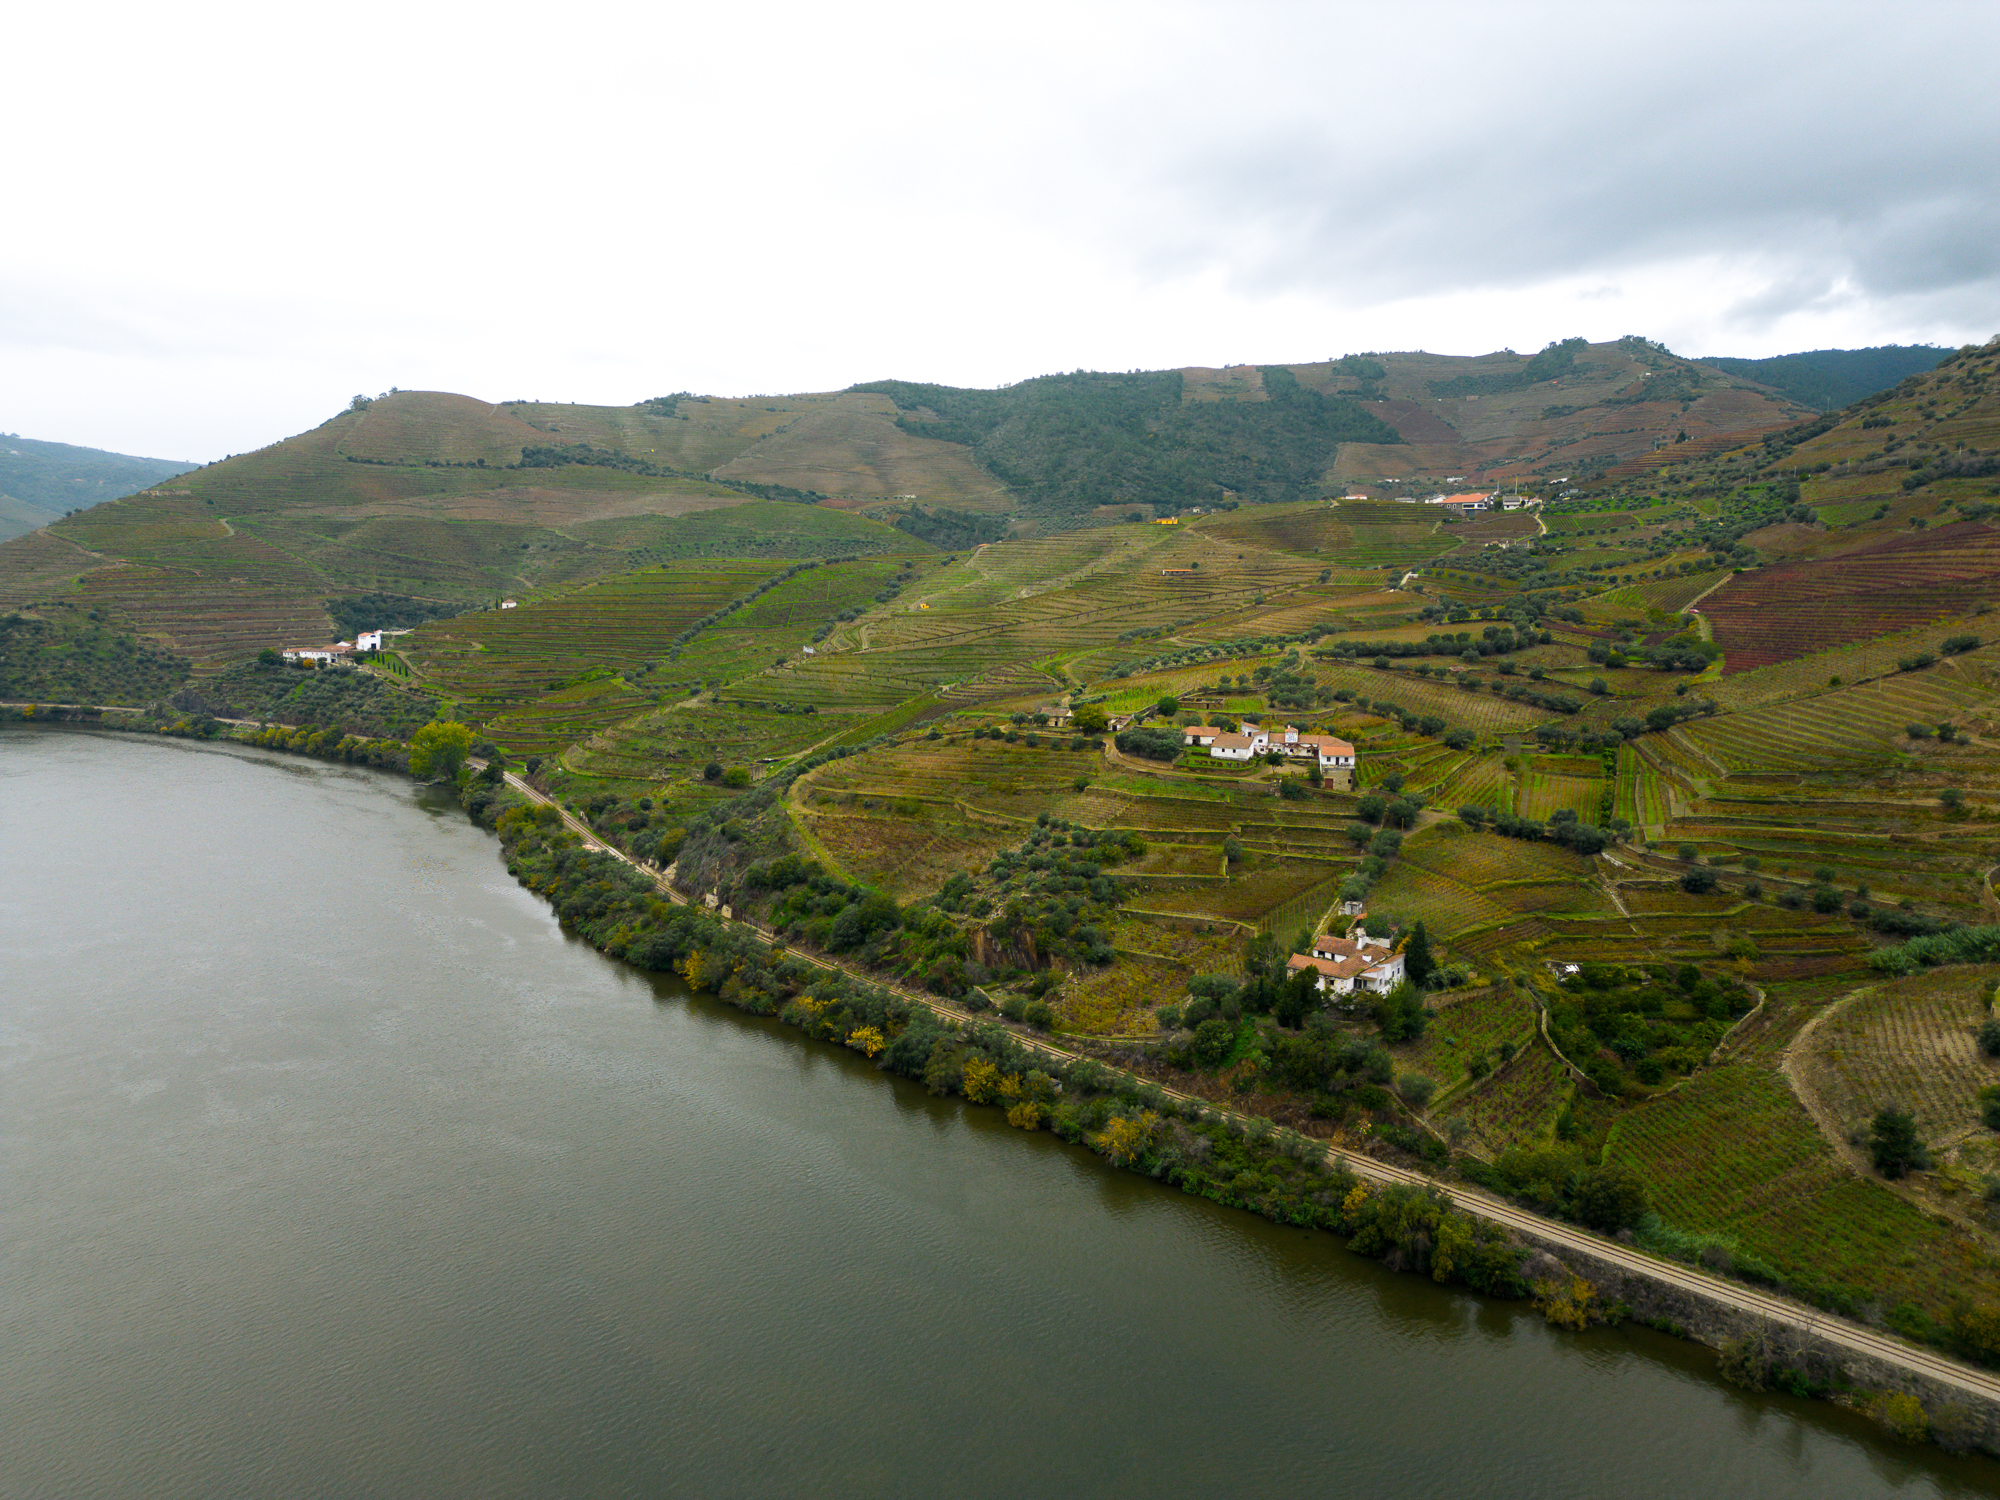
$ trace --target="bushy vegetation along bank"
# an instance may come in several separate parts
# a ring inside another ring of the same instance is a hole
[[[896,994],[762,940],[745,927],[664,899],[651,879],[614,856],[584,849],[551,806],[511,807],[489,820],[501,839],[510,873],[550,902],[566,926],[610,955],[651,971],[671,972],[749,1014],[775,1017],[817,1038],[850,1048],[935,1092],[1001,1108],[1018,1129],[1046,1129],[1125,1167],[1203,1197],[1275,1220],[1344,1234],[1355,1251],[1454,1284],[1506,1296],[1526,1295],[1525,1252],[1493,1225],[1456,1211],[1440,1191],[1416,1187],[1376,1187],[1329,1163],[1323,1144],[1263,1121],[1246,1122],[1083,1059],[1065,1059],[1031,1050],[999,1025],[954,1022]],[[809,886],[808,879],[790,881],[787,891]]]

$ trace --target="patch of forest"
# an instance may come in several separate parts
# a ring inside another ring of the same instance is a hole
[[[1261,368],[1265,401],[1183,402],[1180,372],[1076,373],[1040,377],[992,391],[890,380],[855,386],[852,390],[888,395],[899,408],[898,426],[910,434],[966,445],[985,468],[1019,493],[1027,510],[1050,516],[1073,516],[1102,505],[1143,502],[1165,511],[1215,505],[1230,491],[1247,501],[1288,501],[1311,497],[1341,442],[1402,443],[1401,434],[1348,398],[1313,392],[1281,366]]]

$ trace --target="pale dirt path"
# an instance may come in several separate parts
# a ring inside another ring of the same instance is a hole
[[[1859,1355],[1897,1366],[1987,1402],[2000,1403],[2000,1377],[1821,1311],[1674,1262],[1660,1259],[1581,1229],[1536,1215],[1473,1188],[1442,1184],[1419,1173],[1329,1148],[1327,1159],[1361,1177],[1382,1185],[1403,1185],[1440,1190],[1459,1210],[1513,1230],[1539,1243],[1573,1251],[1765,1321],[1805,1332]],[[953,1005],[791,948],[790,954],[827,971],[843,972],[958,1024],[978,1019]],[[607,845],[561,808],[562,820],[592,848],[608,853],[642,872],[676,904],[690,904],[662,876]],[[1016,1041],[1032,1052],[1065,1061],[1085,1060],[1085,1055],[1008,1026]],[[1211,1112],[1236,1119],[1246,1119],[1193,1095],[1151,1083],[1169,1097],[1198,1103]],[[536,803],[555,805],[510,773],[506,783]],[[770,932],[757,924],[737,921],[768,939]],[[1095,1059],[1088,1059],[1112,1073],[1123,1072]]]
[[[1834,1152],[1852,1172],[1861,1177],[1871,1176],[1871,1164],[1859,1149],[1847,1141],[1841,1122],[1807,1082],[1804,1075],[1804,1054],[1811,1035],[1832,1015],[1872,992],[1876,986],[1865,986],[1841,996],[1823,1007],[1802,1026],[1780,1056],[1780,1070],[1790,1088]]]
[[[1842,1123],[1809,1083],[1804,1072],[1805,1047],[1813,1032],[1834,1013],[1875,992],[1877,985],[1858,988],[1828,1003],[1799,1030],[1780,1057],[1780,1072],[1836,1156],[1858,1177],[1876,1182],[1926,1215],[1943,1216],[1991,1250],[1996,1242],[1990,1229],[1969,1216],[1942,1195],[1926,1194],[1905,1182],[1881,1178],[1874,1173],[1871,1156],[1848,1140]]]

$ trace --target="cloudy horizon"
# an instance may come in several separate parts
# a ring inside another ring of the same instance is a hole
[[[1379,348],[1471,354],[1639,332],[1685,354],[1759,356],[1813,348],[1982,341],[2000,329],[2000,109],[1983,75],[2000,48],[2000,8],[1976,4],[1297,5],[765,6],[750,14],[592,2],[568,10],[367,3],[317,15],[199,1],[174,11],[120,4],[28,15],[11,27],[22,67],[0,111],[18,148],[8,184],[14,231],[0,247],[0,430],[126,452],[203,461],[270,443],[388,386],[621,404],[681,389],[728,395],[827,389],[887,376],[991,386],[1055,370],[1302,361]]]

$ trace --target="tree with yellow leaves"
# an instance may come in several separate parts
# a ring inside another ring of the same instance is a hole
[[[694,949],[689,952],[681,964],[682,973],[690,986],[695,989],[712,991],[726,979],[729,971],[726,961],[711,956],[706,950]]]
[[[861,1052],[871,1059],[881,1052],[886,1045],[886,1039],[878,1028],[871,1026],[864,1026],[851,1033],[846,1040],[847,1046]]]
[[[1090,1144],[1115,1165],[1126,1165],[1138,1160],[1151,1141],[1159,1122],[1159,1116],[1151,1111],[1146,1111],[1135,1118],[1114,1116],[1099,1135],[1090,1138]]]
[[[1009,1125],[1024,1130],[1034,1130],[1040,1127],[1043,1116],[1043,1111],[1040,1105],[1030,1100],[1023,1100],[1008,1109],[1006,1116]]]
[[[962,1089],[966,1100],[975,1103],[990,1102],[998,1093],[1001,1085],[1000,1069],[989,1060],[982,1057],[973,1057],[964,1063]]]
[[[1601,1316],[1593,1305],[1597,1289],[1589,1282],[1571,1273],[1566,1278],[1558,1277],[1533,1283],[1534,1305],[1551,1324],[1571,1330],[1581,1330]]]

